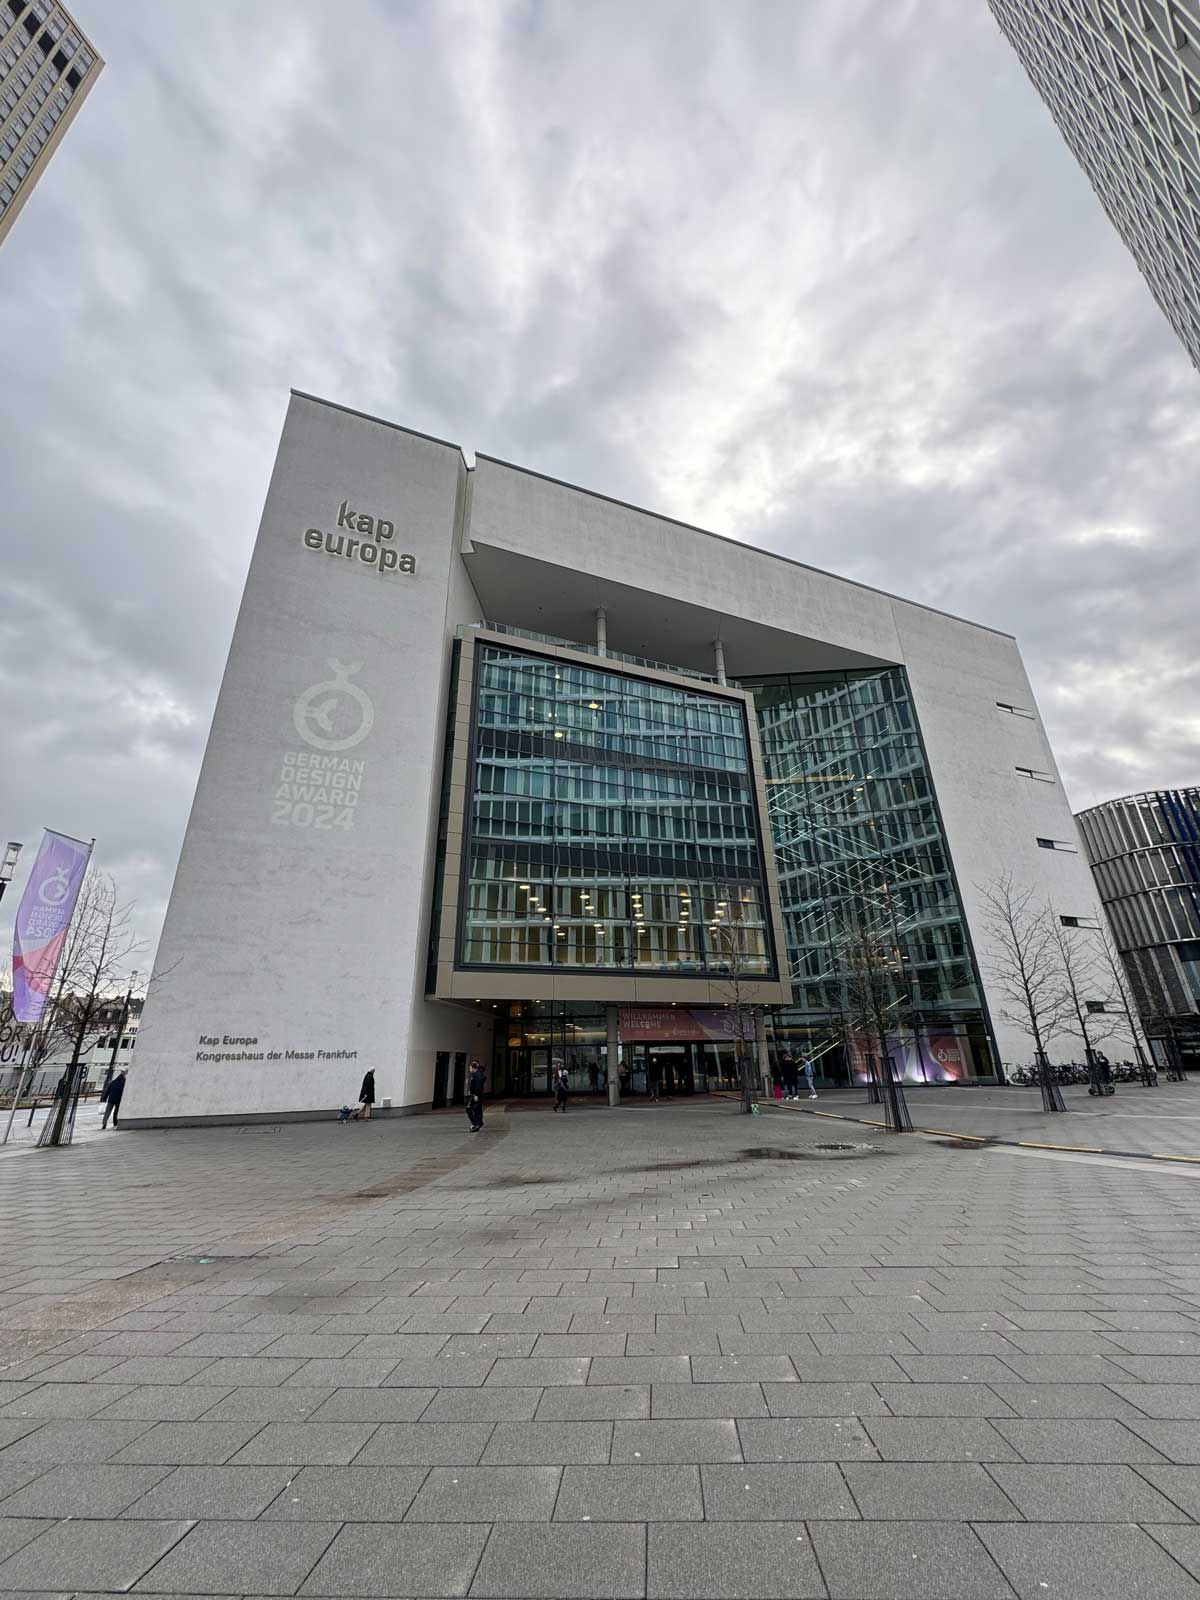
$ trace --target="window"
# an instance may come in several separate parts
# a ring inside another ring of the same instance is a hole
[[[475,743],[461,956],[464,965],[643,970],[689,974],[726,971],[735,958],[741,972],[766,976],[773,971],[744,713],[739,703],[719,694],[685,690],[606,669],[489,644],[481,648],[476,664]]]
[[[1107,1009],[1106,1003],[1102,1001],[1085,1001],[1085,1007],[1088,1013],[1095,1014],[1104,1014]]]
[[[1036,720],[1036,714],[1031,710],[1008,703],[996,701],[997,708],[1007,713],[1030,720]]]
[[[1054,780],[1052,774],[1039,770],[1017,765],[1014,770],[1019,774],[1033,780],[1052,784]]]
[[[1060,915],[1059,919],[1062,926],[1070,928],[1091,929],[1099,929],[1099,923],[1093,918],[1068,915]]]
[[[1039,836],[1036,841],[1039,848],[1072,853],[1078,853],[1077,846],[1068,842]]]

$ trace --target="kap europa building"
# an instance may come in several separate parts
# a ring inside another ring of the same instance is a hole
[[[350,1098],[371,1066],[381,1108],[420,1110],[460,1097],[469,1057],[481,1058],[493,1093],[542,1094],[560,1060],[579,1094],[641,1091],[650,1072],[683,1095],[734,1080],[733,1001],[761,1008],[752,1043],[760,1062],[787,1046],[835,1083],[865,1075],[867,1045],[847,1015],[847,976],[864,920],[891,970],[893,1062],[910,1082],[986,1079],[1030,1049],[1001,1019],[981,890],[1006,870],[1085,926],[1101,912],[1015,641],[1001,633],[484,456],[469,468],[459,447],[297,393],[292,396],[168,909],[158,964],[172,976],[150,993],[123,1123],[323,1114]]]

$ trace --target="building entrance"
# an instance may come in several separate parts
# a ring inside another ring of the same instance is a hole
[[[607,1098],[609,1078],[607,1024],[604,1012],[553,1002],[497,1003],[489,1093],[518,1097],[550,1096],[558,1063],[566,1066],[573,1096]],[[656,1085],[660,1098],[681,1098],[735,1085],[738,1080],[732,1042],[679,1038],[676,1024],[673,1037],[649,1038],[622,1041],[617,1069],[622,1097],[648,1097]]]

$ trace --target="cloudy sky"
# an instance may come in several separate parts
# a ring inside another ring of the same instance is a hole
[[[89,837],[156,939],[291,385],[1018,633],[1075,808],[1123,791],[1200,780],[1196,535],[1200,491],[1200,383],[981,0],[646,0],[403,3],[399,0],[77,1],[76,12],[109,64],[0,254],[0,697],[0,837],[36,842],[42,824]]]

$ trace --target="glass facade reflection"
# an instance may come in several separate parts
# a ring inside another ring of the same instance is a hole
[[[772,976],[774,970],[744,711],[735,699],[613,671],[481,642],[476,657],[465,879],[460,920],[458,965],[698,975],[727,971],[732,958],[745,976]]]
[[[873,920],[885,919],[895,966],[891,978],[896,1028],[888,1043],[897,1070],[916,1081],[987,1075],[992,1069],[977,975],[905,674],[900,667],[866,672],[778,676],[740,682],[755,695],[793,986],[794,1006],[774,1016],[776,1039],[817,1058],[828,1076],[863,1075],[846,1044],[847,951],[844,931],[866,905]]]

